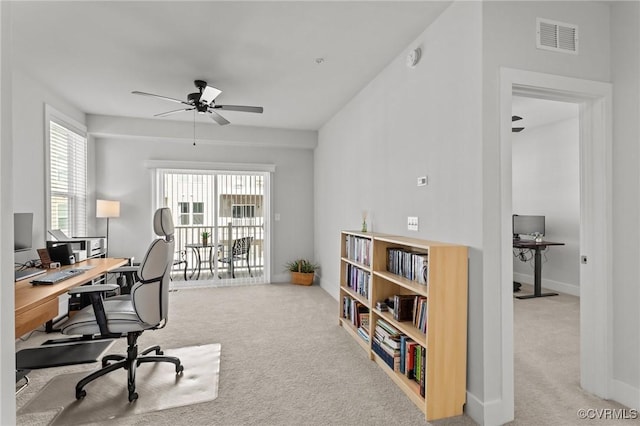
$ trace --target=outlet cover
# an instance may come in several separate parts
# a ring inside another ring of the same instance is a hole
[[[428,183],[428,178],[427,176],[417,177],[417,186],[426,186]]]

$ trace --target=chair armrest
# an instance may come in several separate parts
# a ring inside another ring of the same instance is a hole
[[[100,292],[111,291],[115,290],[119,288],[119,286],[115,284],[99,284],[95,285],[80,286],[68,289],[68,293],[73,295],[80,294],[93,293]]]

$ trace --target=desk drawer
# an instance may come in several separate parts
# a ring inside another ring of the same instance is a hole
[[[15,317],[15,337],[16,339],[29,332],[37,328],[41,325],[54,318],[58,315],[58,297],[35,307]]]

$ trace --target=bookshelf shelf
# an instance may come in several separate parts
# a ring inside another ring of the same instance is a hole
[[[341,287],[341,291],[355,299],[364,305],[370,308],[370,304],[368,300],[361,295],[352,290],[351,288],[347,287]]]
[[[343,231],[341,235],[340,275],[340,325],[353,337],[392,380],[424,414],[427,421],[461,415],[466,398],[467,306],[467,278],[468,258],[467,247],[459,245],[384,234]],[[399,305],[383,312],[376,305],[380,302]],[[364,329],[369,337],[368,343],[359,333]],[[416,324],[426,327],[426,334]]]
[[[379,271],[375,270],[373,274],[380,277],[385,280],[400,286],[414,293],[419,295],[428,296],[428,290],[426,285],[419,284],[415,282],[398,275],[391,273],[387,271]]]
[[[343,261],[366,271],[371,271],[371,267],[362,263],[357,262],[353,260],[344,257],[340,259]]]

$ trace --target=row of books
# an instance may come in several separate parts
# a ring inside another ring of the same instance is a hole
[[[426,374],[426,348],[405,336],[401,336],[400,349],[400,373],[405,375],[419,384],[420,393],[424,398],[425,394]]]
[[[343,302],[342,311],[343,318],[347,319],[357,328],[363,327],[367,330],[369,329],[369,318],[370,316],[369,309],[364,305],[358,301],[348,296],[343,296]]]
[[[387,248],[387,270],[392,273],[402,276],[410,280],[418,282],[419,284],[428,285],[428,254],[409,251],[401,248]]]
[[[392,370],[404,375],[410,379],[416,381],[419,385],[420,392],[421,396],[425,397],[426,369],[426,349],[415,341],[400,332],[388,323],[382,319],[378,319],[376,325],[372,342],[372,349]]]
[[[345,281],[349,287],[361,295],[368,299],[369,298],[371,283],[371,274],[367,271],[361,269],[353,265],[347,263],[345,270]]]
[[[346,257],[359,263],[369,266],[371,265],[371,240],[367,238],[364,238],[351,235],[346,235],[345,241],[345,245]]]
[[[398,321],[411,321],[413,325],[424,333],[426,333],[427,325],[428,310],[427,297],[416,295],[403,295],[395,295],[385,300],[389,313],[392,314],[394,319]]]

